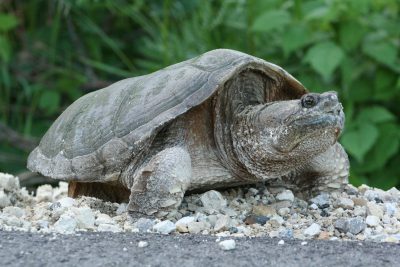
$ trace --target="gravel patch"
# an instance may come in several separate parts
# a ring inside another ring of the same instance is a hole
[[[363,185],[357,188],[350,185],[341,193],[323,193],[307,201],[297,198],[290,190],[283,188],[266,189],[264,186],[236,188],[223,191],[212,190],[204,193],[186,196],[179,208],[162,219],[141,218],[136,221],[132,220],[127,211],[127,204],[110,203],[91,197],[82,197],[75,199],[67,197],[67,184],[61,181],[56,189],[48,185],[40,186],[33,196],[24,188],[20,188],[18,178],[8,174],[0,173],[0,231],[23,231],[37,233],[50,233],[71,234],[79,232],[125,232],[158,233],[173,235],[200,234],[222,237],[267,237],[289,239],[356,240],[360,241],[367,240],[379,242],[400,243],[400,191],[395,188],[386,191]]]

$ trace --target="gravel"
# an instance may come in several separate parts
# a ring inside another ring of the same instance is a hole
[[[196,234],[223,237],[264,237],[307,240],[311,239],[334,240],[349,240],[400,243],[400,192],[395,188],[386,191],[363,185],[357,188],[350,185],[341,193],[322,193],[307,201],[297,198],[293,192],[284,188],[275,188],[267,189],[264,185],[230,189],[223,191],[212,190],[201,194],[186,195],[179,209],[170,213],[163,218],[140,218],[135,221],[127,213],[127,203],[112,203],[89,197],[82,197],[75,199],[67,197],[67,184],[61,181],[58,187],[53,188],[48,185],[39,186],[34,196],[25,189],[20,187],[18,178],[8,174],[0,173],[0,231],[21,231],[44,234],[49,233],[72,234],[82,232],[123,232],[158,233],[174,235]]]

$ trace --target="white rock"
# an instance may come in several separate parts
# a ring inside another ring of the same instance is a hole
[[[387,194],[388,192],[397,203],[400,199],[400,192],[397,188],[393,187],[387,191]]]
[[[139,241],[138,243],[138,247],[141,248],[147,247],[148,246],[148,242],[144,241]]]
[[[177,231],[182,233],[189,232],[188,228],[188,224],[194,222],[195,220],[195,218],[190,216],[186,216],[188,217],[183,217],[180,219],[175,223],[176,229]]]
[[[364,196],[367,200],[372,201],[373,201],[377,198],[379,198],[379,192],[375,189],[368,189],[364,192]]]
[[[216,222],[214,228],[214,230],[218,232],[218,231],[222,231],[227,230],[230,226],[231,220],[229,216],[227,215],[222,215],[221,217],[220,215]]]
[[[318,208],[317,204],[313,203],[309,206],[311,208],[309,209],[317,210]]]
[[[38,227],[41,229],[47,229],[49,226],[49,222],[46,220],[40,220],[36,221],[37,228]]]
[[[269,222],[273,227],[278,227],[283,224],[284,220],[281,216],[276,215],[272,217]]]
[[[278,210],[278,214],[281,216],[285,216],[289,214],[290,213],[290,209],[288,208],[282,208]]]
[[[185,216],[187,217],[183,217],[176,222],[175,225],[180,225],[187,226],[188,224],[189,223],[195,221],[195,218],[191,216]]]
[[[372,215],[370,215],[366,217],[366,223],[368,226],[372,226],[373,227],[378,226],[380,221],[379,217]]]
[[[99,223],[97,230],[101,232],[121,232],[121,228],[119,226],[112,224],[107,224],[101,223],[100,225]]]
[[[139,231],[140,232],[147,232],[151,230],[155,223],[155,221],[147,218],[139,218],[134,225]]]
[[[89,207],[85,206],[83,207],[75,208],[71,209],[72,211],[75,215],[75,220],[76,218],[78,228],[85,229],[93,229],[94,227],[95,220],[95,216],[93,212]]]
[[[206,221],[208,216],[203,213],[199,212],[197,212],[194,217],[195,217],[195,221]]]
[[[285,241],[284,240],[280,240],[278,243],[278,245],[284,245],[285,243]]]
[[[384,203],[384,208],[385,212],[388,216],[392,216],[396,214],[397,210],[396,203],[392,203],[388,202],[389,203]]]
[[[316,223],[314,223],[312,224],[306,229],[305,228],[304,235],[307,236],[313,237],[319,234],[321,229],[320,225]]]
[[[347,209],[352,209],[354,208],[354,204],[353,200],[352,200],[348,198],[342,198],[344,197],[340,198],[339,197],[337,205],[342,208]]]
[[[119,205],[117,211],[116,209],[116,214],[119,215],[123,214],[123,213],[127,212],[127,205],[126,203],[122,203],[120,204]]]
[[[62,198],[67,196],[68,188],[68,184],[69,183],[60,181],[58,187],[54,188],[53,189],[53,200],[57,200],[56,201]]]
[[[210,225],[204,221],[198,222],[192,221],[194,222],[189,222],[187,225],[188,232],[192,234],[197,234],[204,230],[206,230]]]
[[[227,206],[227,202],[220,192],[213,190],[211,190],[204,193],[200,196],[200,199],[205,209],[210,209],[219,210],[226,207]]]
[[[39,202],[52,202],[53,200],[53,189],[51,185],[46,184],[38,187],[36,193],[36,200]]]
[[[23,222],[21,219],[11,215],[5,214],[0,213],[0,230],[1,228],[1,224],[6,225],[4,226],[17,227],[21,227],[23,223]],[[10,230],[12,230],[11,228]]]
[[[231,239],[227,240],[226,240],[219,242],[219,245],[222,250],[231,250],[235,249],[236,245],[235,240]]]
[[[11,202],[8,196],[7,196],[3,190],[4,189],[0,189],[0,209],[11,205]]]
[[[384,213],[383,211],[383,207],[377,204],[372,202],[368,202],[367,205],[367,213],[368,215],[372,215],[376,216],[380,218],[382,218]]]
[[[238,229],[238,233],[244,234],[245,236],[249,236],[251,234],[251,230],[245,226],[241,225],[236,227]]]
[[[302,242],[301,243],[302,247],[303,246],[308,244],[308,242],[304,241]]]
[[[60,199],[56,202],[59,203],[61,208],[67,208],[71,207],[76,204],[76,203],[75,199],[69,197],[65,197]]]
[[[159,233],[164,234],[168,234],[176,230],[176,227],[174,223],[168,220],[166,220],[158,223],[153,226],[153,230]]]
[[[95,223],[96,225],[105,224],[111,224],[111,225],[115,224],[115,221],[108,215],[103,213],[99,213],[101,214],[98,214],[96,220],[95,218]]]
[[[13,191],[18,190],[20,186],[19,184],[19,180],[18,178],[6,173],[1,173],[0,171],[0,189],[3,189],[7,191]]]
[[[14,216],[18,218],[24,217],[25,215],[25,210],[22,209],[22,208],[10,206],[4,208],[3,211],[4,214],[8,214],[10,216]]]
[[[354,209],[353,214],[354,212],[354,216],[356,216],[365,217],[365,216],[367,213],[366,207],[364,206],[356,206]]]
[[[75,228],[76,228],[77,224],[76,220],[71,216],[68,214],[62,214],[58,220],[54,225],[54,228],[57,232],[62,233],[70,233],[74,232]]]
[[[134,225],[128,220],[124,222],[123,227],[124,231],[129,232],[139,232],[139,229],[134,227]]]
[[[288,190],[284,190],[284,191],[279,193],[276,197],[277,200],[282,201],[286,201],[284,200],[292,202],[294,201],[294,196],[292,192],[293,191]]]

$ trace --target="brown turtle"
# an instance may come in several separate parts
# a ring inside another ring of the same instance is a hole
[[[80,98],[67,108],[54,123],[28,158],[28,168],[49,177],[69,181],[69,196],[88,195],[115,201],[129,201],[128,208],[132,213],[161,216],[178,207],[185,193],[190,190],[201,190],[261,182],[265,182],[270,186],[285,186],[305,196],[316,192],[340,189],[347,181],[349,165],[347,155],[337,140],[344,124],[344,115],[336,94],[332,92],[320,94],[307,92],[303,85],[280,67],[255,57],[234,50],[217,49],[194,58],[168,67],[148,75],[122,80],[108,87],[88,94]]]

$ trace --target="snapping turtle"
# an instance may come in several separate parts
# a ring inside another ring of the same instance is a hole
[[[233,50],[217,49],[194,58],[168,67],[148,75],[122,80],[108,87],[85,95],[68,107],[54,123],[30,155],[28,161],[28,168],[49,177],[69,181],[69,195],[75,197],[79,195],[90,195],[114,201],[129,201],[128,209],[131,213],[161,216],[178,207],[186,191],[208,189],[261,182],[266,182],[271,186],[285,186],[304,196],[318,192],[341,189],[347,182],[349,164],[347,155],[337,140],[344,124],[344,115],[336,94],[332,92],[319,94],[307,92],[303,85],[281,68],[264,60]]]

